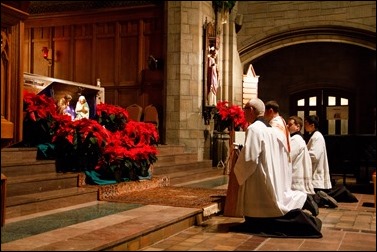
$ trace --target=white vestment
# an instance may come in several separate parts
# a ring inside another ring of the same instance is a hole
[[[285,154],[280,158],[281,165],[280,163],[280,165],[284,167],[287,167],[287,172],[282,175],[286,175],[284,181],[286,182],[286,186],[287,186],[291,187],[292,183],[292,164],[290,154],[290,134],[288,129],[286,126],[285,120],[280,116],[276,116],[269,122],[277,136],[277,137],[279,144],[280,150],[278,151]]]
[[[313,182],[313,189],[330,189],[332,188],[330,175],[326,147],[325,140],[323,136],[319,131],[315,131],[310,138],[307,144],[307,146],[311,160],[312,164],[312,170],[313,174],[312,178]]]
[[[270,120],[269,124],[277,130],[279,134],[278,137],[284,144],[284,146],[287,150],[289,154],[290,151],[290,133],[285,121],[282,116],[276,116]]]
[[[306,146],[306,142],[300,134],[295,134],[291,136],[291,148],[292,170],[292,190],[299,190],[304,192],[308,194],[315,194],[312,183],[312,165],[310,156],[308,150]]]
[[[237,211],[241,216],[254,217],[279,217],[294,209],[302,209],[307,197],[306,193],[291,190],[291,184],[286,183],[286,177],[289,167],[281,167],[281,157],[286,154],[280,152],[280,147],[276,135],[271,127],[267,127],[263,122],[257,120],[247,128],[245,146],[243,147],[235,165],[234,170],[235,175],[240,186],[237,207]]]

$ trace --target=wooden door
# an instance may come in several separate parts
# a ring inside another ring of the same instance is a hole
[[[354,130],[354,126],[352,123],[354,116],[354,99],[351,94],[342,90],[332,89],[317,89],[313,90],[308,90],[291,95],[290,100],[290,115],[298,115],[303,119],[309,115],[317,115],[319,118],[319,130],[325,135],[343,135],[352,134]]]

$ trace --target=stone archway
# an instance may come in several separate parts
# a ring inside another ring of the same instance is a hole
[[[328,42],[345,43],[368,48],[372,50],[376,50],[376,45],[375,41],[376,37],[375,33],[369,31],[350,27],[325,25],[323,26],[316,26],[303,28],[299,28],[279,33],[274,33],[258,40],[242,48],[239,52],[241,63],[243,66],[244,72],[247,72],[248,65],[256,58],[280,48],[297,44],[312,42]]]
[[[295,30],[272,35],[245,47],[240,53],[244,72],[246,72],[249,65],[252,64],[256,73],[260,77],[258,85],[258,96],[265,101],[272,99],[278,100],[285,117],[289,115],[290,94],[304,90],[316,88],[330,88],[341,89],[355,94],[355,107],[356,115],[354,128],[356,133],[370,133],[374,126],[368,120],[367,114],[372,114],[375,107],[375,33],[354,28],[336,26],[323,26]]]

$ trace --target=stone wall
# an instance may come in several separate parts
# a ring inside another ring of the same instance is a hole
[[[294,29],[299,28],[323,25],[331,25],[351,27],[367,30],[372,32],[376,32],[376,1],[238,1],[238,13],[243,15],[243,24],[241,29],[237,36],[238,49],[241,50],[247,46],[269,36]]]
[[[202,53],[202,37],[203,25],[206,19],[213,20],[213,10],[209,1],[204,2],[198,1],[167,1],[167,7],[168,11],[167,18],[167,55],[167,71],[166,76],[167,88],[166,111],[166,142],[169,144],[185,144],[187,152],[198,153],[198,160],[202,160],[204,151],[204,141],[203,133],[205,125],[202,116],[202,100],[203,96],[202,91],[202,64],[203,60]]]

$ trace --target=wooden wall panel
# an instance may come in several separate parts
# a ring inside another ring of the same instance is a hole
[[[102,86],[114,86],[116,82],[116,75],[114,70],[116,65],[117,59],[117,47],[116,42],[117,26],[115,22],[110,22],[106,23],[98,23],[94,25],[95,29],[95,49],[94,47],[95,55],[95,76],[92,77],[96,79],[100,78]]]
[[[105,92],[105,103],[110,104],[117,104],[115,98],[115,93],[116,93],[114,89],[106,89]]]
[[[53,47],[55,59],[52,66],[46,65],[46,60],[36,58],[41,55],[41,45],[31,44],[30,48],[38,53],[27,55],[27,60],[37,67],[40,74],[53,77],[92,85],[96,85],[96,78],[101,79],[101,86],[105,87],[105,101],[109,104],[119,105],[123,107],[136,103],[143,107],[153,104],[160,109],[161,119],[163,111],[162,104],[165,99],[163,73],[162,68],[144,78],[144,72],[149,70],[148,62],[150,54],[161,62],[164,62],[163,37],[164,32],[163,25],[163,9],[161,4],[137,9],[116,9],[112,12],[97,10],[95,18],[93,13],[89,14],[84,11],[73,18],[69,15],[59,17],[52,14],[41,17],[34,17],[28,20],[27,29],[41,37],[47,36],[49,41],[43,41],[46,45]],[[31,66],[30,73],[37,73]],[[45,26],[49,28],[48,33],[44,32]],[[161,120],[159,125],[164,126]]]
[[[42,53],[42,48],[46,46],[47,48],[48,46],[47,41],[35,40],[33,44],[34,50],[32,50],[32,53],[35,60],[34,59],[33,69],[33,73],[41,75],[49,76],[49,62],[44,59]]]
[[[90,39],[77,39],[76,41],[75,39],[74,62],[74,78],[76,82],[79,82],[87,84],[94,84],[91,80],[91,72],[92,66],[91,68],[92,60],[92,40]]]
[[[119,86],[131,86],[140,83],[140,79],[139,74],[141,70],[139,64],[140,64],[139,53],[142,49],[139,45],[141,44],[140,37],[140,20],[130,20],[128,21],[120,22],[119,26],[120,28],[120,33],[119,35],[120,43],[119,80]]]
[[[119,98],[118,105],[121,106],[125,108],[130,105],[134,103],[138,104],[141,106],[142,106],[140,98],[141,98],[140,93],[140,89],[138,88],[129,88],[125,89],[119,89]]]
[[[93,81],[91,77],[93,60],[92,54],[93,56],[93,46],[92,48],[93,40],[93,29],[92,25],[88,24],[84,24],[82,25],[78,25],[74,26],[74,54],[73,56],[74,60],[73,64],[74,68],[74,81],[83,83],[88,84],[94,84],[94,79]]]
[[[139,71],[138,66],[138,53],[139,49],[138,44],[138,36],[129,36],[127,37],[122,37],[120,45],[121,45],[120,53],[121,57],[120,56],[119,75],[119,86],[131,86],[137,84]]]
[[[71,66],[72,66],[70,59],[71,59],[71,53],[72,45],[71,41],[72,37],[72,26],[59,26],[54,28],[53,48],[54,58],[54,77],[56,78],[68,80],[72,79],[72,70]]]
[[[70,53],[70,40],[68,39],[56,39],[54,43],[54,74],[55,78],[57,78],[67,80],[71,79],[71,73],[69,51]]]
[[[33,73],[42,75],[49,76],[50,73],[49,62],[47,61],[43,58],[42,49],[44,47],[51,49],[50,39],[51,37],[51,29],[47,27],[44,27],[40,28],[34,29],[32,36],[32,44],[33,46],[31,51],[34,59],[33,66],[32,64]]]
[[[108,86],[112,86],[116,83],[114,74],[115,64],[116,53],[115,48],[115,40],[113,36],[108,38],[99,38],[96,40],[97,52],[95,55],[97,68],[98,68],[96,72],[98,78],[100,75],[101,85],[105,87]]]
[[[143,34],[144,42],[145,54],[144,58],[147,60],[149,56],[150,55],[152,55],[156,58],[162,59],[163,55],[163,43],[161,33],[162,35],[162,23],[157,21],[156,17],[151,19],[145,19],[143,25]]]
[[[29,29],[25,29],[24,34],[24,38],[23,45],[24,55],[29,55],[33,54],[31,52],[31,33]],[[23,68],[25,72],[31,72],[31,65],[29,60],[23,60]],[[26,59],[25,56],[24,59]]]

